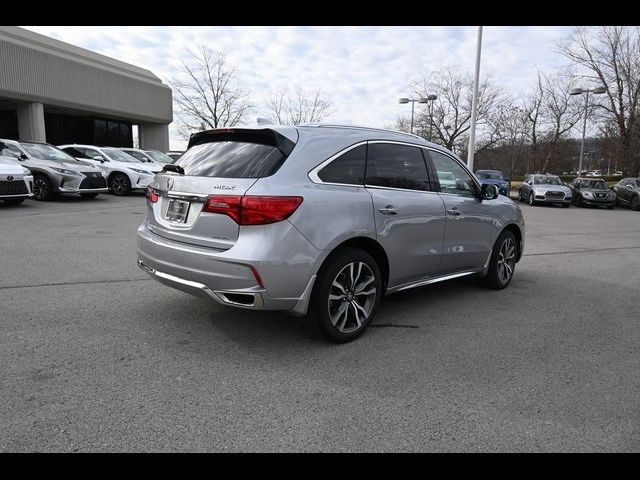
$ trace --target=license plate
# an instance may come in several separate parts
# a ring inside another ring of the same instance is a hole
[[[168,205],[167,211],[165,217],[165,219],[179,223],[186,223],[188,213],[190,205],[190,202],[182,200],[176,199],[170,199]]]

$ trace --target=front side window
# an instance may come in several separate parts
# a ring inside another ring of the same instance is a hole
[[[367,145],[361,145],[350,150],[337,158],[318,172],[318,176],[323,182],[332,183],[356,185],[363,185],[364,181],[365,167],[367,149]]]
[[[22,153],[18,148],[13,145],[0,142],[0,156],[10,157],[14,158],[19,159]]]
[[[395,188],[427,191],[429,186],[427,171],[423,155],[419,148],[406,145],[378,143],[370,143],[368,146],[366,184],[371,185]]]
[[[429,155],[433,164],[440,186],[442,193],[446,193],[465,196],[476,196],[476,186],[468,172],[452,158],[439,152],[433,151],[429,151]]]
[[[85,153],[86,151],[87,150],[80,148],[82,147],[66,147],[61,149],[64,151],[75,158],[88,159],[92,159]]]

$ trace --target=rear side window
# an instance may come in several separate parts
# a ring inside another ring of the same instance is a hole
[[[273,175],[283,163],[286,157],[276,146],[254,143],[234,141],[221,141],[219,142],[205,143],[193,146],[178,159],[175,163],[183,168],[186,175],[228,178],[259,178]]]
[[[372,143],[368,145],[366,182],[368,185],[415,190],[428,190],[428,179],[426,165],[422,153],[419,148],[396,144]]]
[[[318,176],[323,182],[356,185],[363,185],[364,181],[364,176],[366,156],[367,150],[366,145],[361,145],[350,150],[334,160],[328,165],[318,172]]]

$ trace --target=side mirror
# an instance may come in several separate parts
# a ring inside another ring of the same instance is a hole
[[[506,182],[510,182],[510,178],[504,178],[503,181]]]
[[[481,187],[481,198],[485,200],[492,200],[498,198],[499,194],[498,188],[494,185],[490,184],[483,184]]]
[[[91,158],[98,161],[104,161],[104,158],[100,155],[96,155]]]
[[[20,160],[27,160],[28,158],[27,154],[21,153],[19,157]]]

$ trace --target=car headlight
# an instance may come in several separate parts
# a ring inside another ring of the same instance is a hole
[[[68,175],[78,175],[78,173],[77,172],[66,169],[60,168],[56,168],[52,167],[52,170],[54,170],[60,173]]]
[[[588,198],[593,198],[593,194],[590,192],[584,192],[582,193],[583,197]]]
[[[147,171],[134,168],[129,167],[131,168],[129,169],[131,170],[138,173],[143,174],[149,175],[151,173]]]

